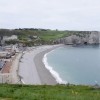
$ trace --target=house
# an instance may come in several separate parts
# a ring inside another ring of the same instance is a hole
[[[6,51],[0,51],[0,58],[6,58],[6,55],[10,53]]]
[[[17,43],[16,45],[12,45],[4,46],[4,50],[10,52],[15,52],[13,51],[19,52],[19,49]]]
[[[18,39],[18,36],[17,35],[14,35],[10,36],[5,36],[3,37],[3,41],[16,40]]]

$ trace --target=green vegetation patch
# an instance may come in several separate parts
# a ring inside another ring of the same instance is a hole
[[[99,100],[100,98],[100,90],[98,89],[94,89],[93,87],[87,86],[81,86],[79,85],[80,86],[69,85],[71,86],[67,85],[69,86],[65,85],[57,85],[53,86],[45,85],[11,85],[3,84],[5,85],[0,85],[0,100]]]
[[[41,45],[46,44],[52,44],[56,43],[53,41],[55,41],[62,38],[72,35],[76,35],[80,37],[85,37],[86,35],[92,33],[88,31],[70,31],[66,30],[64,31],[58,30],[42,29],[28,28],[24,28],[22,29],[15,29],[11,30],[7,29],[0,29],[0,34],[1,38],[3,36],[7,36],[16,35],[18,36],[18,40],[16,41],[9,41],[11,42],[7,41],[9,42],[6,41],[6,44],[9,44],[22,43],[26,46],[40,45],[43,44]]]

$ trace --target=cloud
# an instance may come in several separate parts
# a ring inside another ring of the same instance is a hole
[[[1,28],[18,28],[23,27],[21,28],[28,27],[47,28],[56,29],[60,29],[65,30],[63,29],[70,30],[100,30],[99,25],[100,27],[100,11],[99,13],[100,5],[100,0],[0,0],[0,18]]]

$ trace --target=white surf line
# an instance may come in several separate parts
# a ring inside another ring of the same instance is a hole
[[[25,84],[25,82],[21,79],[22,84]]]
[[[46,70],[47,68],[48,70],[56,80],[57,83],[62,84],[66,84],[68,82],[63,81],[60,76],[53,68],[53,67],[50,66],[47,61],[47,56],[46,58],[47,54],[46,53],[43,59],[43,62],[45,66]]]

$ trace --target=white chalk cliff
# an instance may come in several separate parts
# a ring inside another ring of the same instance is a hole
[[[61,38],[55,41],[58,43],[71,44],[99,44],[100,42],[100,32],[94,31],[95,32],[91,32],[84,34],[83,32],[81,35],[81,33],[77,35],[78,34],[74,34],[67,37]]]

